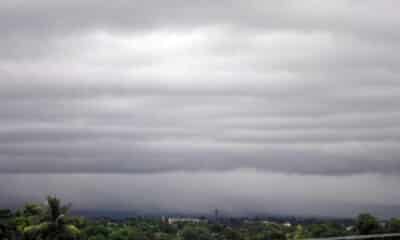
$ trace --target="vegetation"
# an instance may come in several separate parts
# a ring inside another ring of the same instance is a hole
[[[186,219],[169,222],[164,218],[134,218],[118,221],[107,219],[89,219],[69,215],[70,205],[62,205],[59,199],[55,197],[48,197],[45,204],[28,204],[15,212],[5,209],[0,211],[0,240],[133,240],[283,240],[341,236],[361,234],[386,233],[400,233],[400,219],[391,219],[387,221],[381,221],[369,214],[360,214],[356,220],[352,221],[318,220],[301,220],[291,219],[290,223],[278,220],[244,219],[218,219],[218,221],[204,219]]]

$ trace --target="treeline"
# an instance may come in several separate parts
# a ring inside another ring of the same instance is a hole
[[[49,196],[45,204],[28,204],[14,212],[7,210],[0,210],[0,240],[282,240],[342,236],[364,234],[389,233],[400,233],[400,219],[392,219],[385,222],[381,222],[370,214],[360,214],[352,225],[328,221],[319,223],[301,224],[287,224],[261,221],[242,221],[238,224],[232,225],[216,221],[200,221],[196,222],[186,221],[170,223],[164,219],[154,219],[136,218],[118,222],[110,220],[94,220],[69,215],[70,205],[62,205],[59,199]]]

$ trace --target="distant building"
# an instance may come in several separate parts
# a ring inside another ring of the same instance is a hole
[[[293,225],[289,222],[285,222],[281,224],[282,223],[266,220],[265,220],[261,222],[267,225],[280,225],[280,224],[286,227],[290,227]]]
[[[206,222],[206,220],[197,218],[168,218],[168,223],[171,224],[177,223],[180,222],[186,222],[197,223]]]
[[[283,222],[283,226],[287,227],[291,227],[293,225],[289,222],[285,222],[284,224]]]
[[[353,231],[354,230],[354,226],[348,226],[347,228],[346,226],[346,231]]]

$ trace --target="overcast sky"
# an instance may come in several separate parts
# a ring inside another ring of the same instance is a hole
[[[42,200],[46,194],[57,194],[81,209],[105,209],[209,213],[216,207],[226,214],[270,213],[343,216],[352,216],[360,211],[370,211],[385,216],[400,214],[400,86],[400,1],[343,1],[187,1],[139,1],[123,0],[105,1],[1,0],[0,8],[0,202],[2,207],[11,207],[32,200]]]

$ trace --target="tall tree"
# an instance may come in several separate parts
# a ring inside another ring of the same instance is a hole
[[[381,229],[378,221],[373,215],[366,213],[359,215],[356,222],[356,230],[357,230],[359,234],[371,234],[378,233],[382,230]]]
[[[25,239],[29,240],[33,239],[56,240],[74,240],[78,238],[80,231],[74,225],[70,224],[66,221],[66,216],[70,208],[70,205],[61,205],[59,198],[49,196],[46,203],[42,216],[40,216],[40,220],[37,224],[26,227],[23,229]]]

